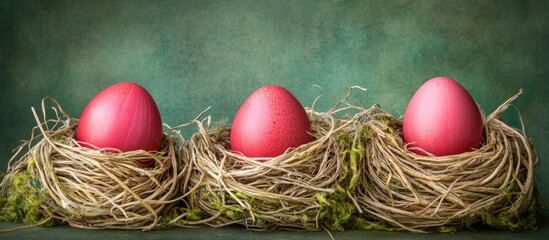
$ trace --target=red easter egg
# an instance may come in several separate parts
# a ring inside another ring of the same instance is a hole
[[[234,152],[238,152],[249,157],[275,157],[285,152],[288,148],[297,147],[308,142],[312,141],[310,121],[303,107],[299,102],[288,90],[276,85],[267,85],[257,90],[250,95],[241,106],[234,119],[230,134],[231,148]]]
[[[483,141],[483,121],[478,106],[466,89],[457,82],[447,77],[438,77],[430,80],[423,84],[415,93],[409,103],[404,115],[403,124],[403,137],[410,150],[418,154],[426,155],[425,151],[437,156],[452,155],[475,150],[479,148]]]
[[[155,102],[151,95],[141,86],[135,83],[127,82],[122,82],[113,85],[105,89],[95,96],[89,103],[84,110],[80,118],[77,130],[77,139],[82,142],[83,146],[91,148],[95,147],[100,148],[114,148],[124,152],[136,150],[156,151],[160,150],[163,135],[162,127],[162,123],[159,111]],[[139,162],[145,165],[152,164],[152,160],[144,160]]]

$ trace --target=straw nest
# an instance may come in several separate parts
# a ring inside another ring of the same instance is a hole
[[[347,196],[346,187],[351,180],[356,181],[358,174],[356,162],[352,163],[345,157],[347,150],[339,140],[353,123],[351,120],[343,124],[336,115],[339,111],[345,110],[345,106],[337,110],[337,105],[326,113],[315,112],[312,108],[305,108],[311,122],[313,141],[295,148],[289,149],[283,154],[274,158],[251,158],[232,152],[230,146],[230,129],[221,124],[212,127],[210,117],[197,122],[198,131],[181,149],[181,157],[189,167],[188,178],[183,189],[187,192],[187,205],[191,211],[198,209],[199,213],[194,212],[202,220],[194,221],[184,221],[185,225],[202,224],[219,227],[231,224],[241,224],[253,229],[271,229],[278,228],[316,230],[324,228],[342,230],[344,223],[350,220],[354,207],[352,203],[346,201]],[[183,219],[183,215],[174,220]]]
[[[347,228],[424,231],[434,228],[447,232],[481,223],[495,227],[516,230],[535,228],[541,200],[534,185],[534,169],[539,160],[533,145],[522,130],[511,128],[497,117],[523,92],[515,95],[484,119],[485,143],[479,150],[443,157],[421,156],[409,151],[402,139],[402,122],[375,105],[367,110],[345,102],[353,89],[366,90],[359,87],[351,87],[346,97],[326,113],[316,112],[313,107],[305,109],[311,122],[313,141],[292,149],[275,158],[248,158],[230,150],[230,129],[223,124],[212,124],[210,117],[198,120],[205,110],[191,122],[199,130],[176,149],[177,138],[182,138],[178,131],[166,133],[161,152],[137,151],[113,154],[113,149],[92,150],[80,146],[74,137],[78,119],[69,118],[53,98],[55,118],[47,120],[44,100],[42,104],[43,121],[33,109],[37,124],[30,140],[21,145],[10,162],[7,174],[0,185],[0,220],[23,221],[28,224],[45,225],[60,221],[82,228],[150,229],[165,226],[189,226],[203,224],[218,227],[234,224],[241,224],[253,229],[268,229],[281,228],[315,230],[321,229],[340,230]],[[146,169],[135,161],[152,158],[156,164]],[[182,199],[183,206],[175,206]]]
[[[176,154],[175,142],[177,137],[165,135],[160,152],[134,151],[122,153],[114,149],[92,150],[81,146],[74,138],[78,120],[68,116],[54,99],[50,99],[54,104],[52,109],[56,117],[52,119],[47,119],[45,101],[42,102],[43,120],[40,120],[34,108],[32,110],[38,125],[34,128],[32,138],[20,146],[10,162],[7,174],[0,185],[3,197],[2,215],[9,220],[22,221],[28,224],[46,225],[61,221],[80,228],[105,228],[150,230],[158,224],[161,212],[175,201],[180,191],[179,179],[181,171]],[[151,167],[142,167],[136,160],[151,159],[156,163]],[[14,159],[22,154],[19,160]]]
[[[393,229],[403,229],[420,232],[437,226],[439,231],[455,231],[456,227],[470,226],[476,223],[484,223],[492,227],[516,230],[536,228],[536,209],[540,202],[534,183],[534,168],[539,161],[533,145],[522,131],[510,127],[499,119],[498,115],[508,107],[522,92],[522,90],[484,119],[485,143],[479,150],[443,157],[421,156],[411,152],[403,141],[400,121],[376,106],[358,113],[362,122],[361,127],[356,128],[355,134],[360,140],[354,148],[360,148],[363,160],[360,167],[363,171],[356,190],[357,209],[366,220],[372,223],[384,224]]]

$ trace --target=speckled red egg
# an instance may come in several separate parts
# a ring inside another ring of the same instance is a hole
[[[481,115],[478,106],[466,89],[457,82],[452,79],[445,77],[437,77],[428,81],[421,86],[412,97],[405,112],[403,122],[403,137],[410,150],[418,154],[426,155],[425,151],[437,156],[451,155],[471,151],[480,147],[483,140],[483,124]]]
[[[232,151],[237,152],[249,157],[275,157],[285,152],[288,148],[297,147],[308,142],[312,141],[310,121],[304,109],[300,103],[288,90],[276,85],[267,85],[253,92],[243,103],[237,113],[233,122],[230,134],[231,147]]]

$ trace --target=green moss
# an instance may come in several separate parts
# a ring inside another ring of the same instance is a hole
[[[507,200],[506,204],[512,204],[513,200],[513,196],[512,192],[515,187],[517,181],[513,180],[509,183],[509,186],[505,189],[504,194],[505,192],[506,202]]]
[[[255,212],[253,212],[253,213],[255,220],[255,225],[259,227],[260,228],[268,228],[271,224],[264,216]]]
[[[324,226],[331,230],[343,231],[346,223],[350,220],[354,213],[355,208],[352,204],[347,201],[347,195],[345,190],[338,185],[336,192],[329,195],[329,198],[326,198],[323,194],[317,193],[314,198],[321,204],[322,208],[319,217]]]
[[[357,186],[361,172],[360,165],[364,158],[364,148],[363,143],[371,136],[371,132],[363,129],[360,133],[359,139],[355,145],[353,145],[354,137],[346,133],[339,134],[339,146],[343,150],[341,154],[342,164],[342,173],[335,188],[333,193],[327,195],[319,193],[315,195],[315,199],[321,206],[319,217],[320,222],[327,228],[331,230],[342,231],[352,225],[354,220],[358,214],[354,205],[348,196],[348,192],[353,192]]]
[[[478,213],[484,223],[489,226],[500,229],[508,229],[513,231],[530,230],[536,229],[539,221],[538,216],[538,212],[542,209],[546,207],[544,202],[536,188],[535,187],[533,196],[530,202],[524,204],[529,204],[527,210],[523,213],[514,213],[506,211],[502,211],[498,213],[494,213],[488,208]],[[511,194],[510,191],[505,200],[507,205],[511,205],[514,201],[517,195]],[[513,181],[509,186],[514,185]]]
[[[6,191],[5,189],[0,199],[0,221],[21,222],[25,224],[36,224],[44,221],[48,218],[41,212],[40,207],[47,197],[46,193],[41,184],[31,173],[26,172],[22,172],[12,176],[10,185]],[[53,221],[46,223],[46,225],[52,225]]]
[[[458,228],[457,226],[440,226],[437,228],[438,232],[444,233],[448,233],[452,234],[457,232]]]
[[[304,227],[305,230],[310,231],[318,231],[319,229],[316,225],[316,224],[306,221],[302,221],[304,222],[303,228]]]
[[[251,205],[253,205],[255,201],[254,198],[251,197],[242,192],[236,192],[234,195],[241,200],[242,200],[249,203]]]
[[[361,217],[355,216],[353,216],[350,222],[350,223],[349,227],[353,229],[367,230],[371,230],[373,229],[377,230],[390,231],[398,231],[405,230],[402,228],[394,227],[389,225],[382,221],[378,222],[368,221]]]
[[[341,149],[344,149],[341,156],[343,167],[343,172],[339,180],[338,185],[344,189],[349,190],[355,188],[360,176],[360,170],[359,166],[364,157],[364,147],[363,143],[368,140],[371,136],[371,131],[363,130],[360,132],[359,139],[354,147],[353,144],[354,138],[347,134],[341,134],[339,144]]]
[[[174,225],[178,225],[182,226],[186,225],[189,221],[197,221],[202,220],[203,214],[202,210],[198,208],[191,209],[184,207],[179,207],[178,206],[167,209],[162,216],[159,222],[155,227],[155,229],[167,229],[173,227]],[[176,221],[173,220],[185,214],[185,216],[180,219]]]
[[[186,225],[190,221],[197,221],[202,220],[203,214],[202,210],[198,208],[191,209],[184,207],[177,207],[177,206],[169,209],[163,214],[162,218],[159,223],[156,227],[158,229],[163,229],[171,227],[174,225]],[[171,221],[185,214],[185,216],[178,220],[174,222]]]
[[[223,212],[226,216],[232,220],[242,220],[246,218],[246,212],[242,209],[241,208],[229,205],[224,205],[220,202],[216,201],[212,202],[210,202],[210,205]]]

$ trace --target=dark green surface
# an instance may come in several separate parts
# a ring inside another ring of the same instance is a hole
[[[548,155],[549,81],[549,1],[281,1],[268,1],[165,1],[155,4],[139,1],[0,1],[0,168],[4,171],[13,148],[30,136],[30,130],[35,124],[29,107],[38,105],[44,96],[54,96],[71,116],[78,117],[89,100],[103,88],[120,81],[134,81],[146,87],[157,101],[164,122],[172,126],[186,122],[208,106],[214,120],[232,119],[239,106],[250,93],[261,86],[272,83],[279,84],[293,92],[304,105],[311,105],[316,96],[325,95],[316,106],[317,110],[326,111],[354,84],[370,89],[352,96],[351,102],[367,106],[377,103],[394,115],[401,116],[413,92],[427,79],[444,74],[461,82],[488,113],[523,87],[525,92],[515,103],[523,118],[527,133],[535,143],[542,162],[536,169],[539,188],[545,199],[549,199],[549,170],[544,163]],[[0,238],[43,238],[46,234],[56,238],[98,237],[103,238],[179,238],[183,236],[221,238],[263,237],[296,239],[327,237],[324,233],[274,232],[257,235],[239,228],[159,231],[150,233],[115,231],[85,231],[66,228],[40,228],[3,235]],[[338,234],[339,238],[470,238],[540,238],[549,233],[549,226],[545,217],[539,230],[522,233],[495,231],[466,232],[455,235],[418,235],[414,234],[354,231]],[[516,111],[512,109],[503,115],[510,125],[520,128]],[[187,128],[184,135],[189,136],[195,129]],[[313,83],[322,86],[325,91],[314,88]],[[1,222],[0,228],[12,226]]]
[[[179,239],[276,239],[299,240],[306,240],[331,239],[326,231],[310,232],[283,231],[261,232],[247,230],[241,226],[230,226],[232,227],[216,228],[205,227],[194,229],[184,228],[179,228],[160,231],[143,232],[139,231],[111,230],[100,230],[94,231],[64,227],[44,228],[38,228],[32,229],[0,235],[4,239],[52,239],[56,240],[65,239],[158,239],[166,240]],[[453,234],[444,234],[440,233],[426,234],[417,234],[406,232],[368,231],[353,230],[344,232],[330,232],[335,239],[396,239],[400,240],[405,239],[416,240],[427,239],[434,240],[438,239],[445,240],[478,239],[476,240],[491,239],[547,239],[548,232],[540,230],[526,234],[524,233],[492,230],[470,231],[463,231]],[[2,227],[7,227],[7,224],[3,224]]]

